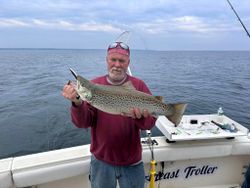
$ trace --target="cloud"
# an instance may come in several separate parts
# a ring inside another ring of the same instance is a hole
[[[93,21],[85,22],[76,22],[65,20],[50,20],[34,19],[30,20],[8,19],[0,19],[0,27],[36,28],[45,29],[61,30],[78,31],[89,31],[114,32],[118,33],[126,29],[140,31],[145,33],[154,34],[161,34],[167,32],[185,32],[206,33],[220,31],[238,30],[240,27],[233,27],[228,23],[224,20],[211,21],[204,18],[197,17],[191,16],[184,16],[180,17],[172,17],[165,19],[157,19],[153,21],[149,22],[145,22],[141,21],[139,22],[135,22],[129,25],[123,24],[118,22],[108,23],[102,23]]]
[[[173,48],[178,45],[181,36],[182,37],[180,48],[183,48],[183,41],[194,41],[199,39],[201,44],[209,43],[213,41],[219,42],[218,45],[223,44],[222,40],[226,38],[231,40],[241,36],[246,37],[242,27],[229,6],[226,0],[215,2],[208,0],[193,1],[189,0],[176,1],[170,0],[132,0],[128,1],[120,0],[115,1],[107,0],[59,0],[55,1],[47,0],[0,0],[0,23],[1,39],[9,39],[10,34],[13,34],[10,39],[17,38],[24,39],[25,32],[20,32],[20,29],[27,31],[30,37],[36,37],[38,30],[45,37],[60,41],[60,44],[62,38],[69,41],[64,44],[75,46],[74,45],[85,35],[87,40],[90,35],[99,39],[98,41],[106,40],[114,34],[120,33],[125,30],[141,35],[154,43],[158,41],[162,42],[166,39],[173,42]],[[232,0],[231,1],[245,25],[247,29],[250,29],[250,19],[249,14],[250,0],[244,0],[238,1]],[[2,43],[1,46],[7,46],[9,42]],[[71,31],[75,33],[66,32],[59,32],[62,31]],[[41,47],[46,42],[43,39]],[[23,41],[25,47],[27,41]],[[49,42],[47,46],[53,45]],[[157,44],[157,49],[161,44]],[[165,48],[163,44],[161,48]]]
[[[0,27],[14,27],[23,28],[21,27],[29,28],[33,28],[52,29],[61,30],[80,31],[94,31],[113,32],[120,32],[123,30],[119,28],[110,24],[102,23],[91,22],[81,23],[75,23],[63,20],[50,21],[46,20],[34,19],[26,21],[22,21],[14,19],[0,19]]]
[[[174,26],[180,30],[194,32],[210,32],[218,30],[218,26],[217,24],[217,28],[210,23],[207,22],[200,18],[192,16],[185,16],[181,17],[175,18],[171,21],[176,24]]]
[[[137,31],[140,30],[146,33],[153,34],[175,33],[179,32],[179,33],[183,32],[184,33],[206,33],[210,33],[226,31],[233,31],[241,29],[239,25],[232,27],[232,25],[225,20],[221,19],[222,20],[213,20],[205,18],[192,16],[182,16],[180,17],[172,17],[165,19],[160,19],[150,22],[145,22],[135,23],[133,26]]]
[[[236,19],[226,2],[218,2],[216,6],[211,6],[211,1],[207,0],[195,1],[185,0],[181,1],[157,0],[157,3],[150,0],[146,0],[140,1],[140,6],[137,6],[139,0],[128,1],[118,0],[112,2],[108,0],[97,1],[65,0],[60,0],[56,2],[47,0],[9,0],[2,3],[0,14],[6,16],[0,20],[0,27],[23,27],[58,30],[83,31],[119,32],[123,30],[134,30],[146,33],[155,34],[182,32],[191,33],[210,33],[214,32],[239,30],[241,26]],[[249,24],[249,17],[243,17],[247,27]],[[245,0],[240,3],[245,5],[250,4]],[[240,13],[241,8],[236,7]],[[221,11],[223,9],[226,11]]]
[[[27,23],[26,22],[13,19],[0,19],[0,27],[28,27],[31,26]]]

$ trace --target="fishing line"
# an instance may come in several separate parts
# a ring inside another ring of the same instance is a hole
[[[123,32],[116,38],[115,42],[122,42],[126,44],[128,44],[131,36],[131,31],[127,30]],[[145,40],[142,39],[140,35],[138,35],[141,40],[146,48],[145,49],[145,50],[149,50],[148,49],[146,45]],[[128,67],[127,73],[131,76],[132,76],[132,73],[130,67]],[[151,135],[151,131],[150,130],[146,130],[147,136]]]
[[[122,42],[126,44],[128,44],[131,34],[131,32],[129,31],[125,31],[123,32],[116,38],[115,42]]]
[[[115,41],[116,42],[121,42],[127,44],[128,44],[131,34],[131,32],[129,31],[125,31],[119,35]],[[132,73],[129,66],[128,65],[127,72],[130,76],[132,76]]]
[[[154,142],[152,140],[151,136],[151,132],[150,130],[146,130],[147,137],[144,137],[144,143],[146,143],[147,144],[151,154],[151,159],[150,163],[149,176],[150,177],[149,180],[150,188],[153,188],[154,186],[156,172],[155,169],[156,162],[154,158]],[[117,38],[115,42],[122,42],[126,44],[128,44],[131,34],[131,32],[129,31],[124,31],[124,32],[120,34]],[[129,66],[127,72],[131,77],[132,75],[132,73]],[[146,45],[145,41],[140,37],[140,38],[143,42],[145,46]],[[147,51],[147,46],[146,49]],[[160,183],[158,186],[159,187]]]

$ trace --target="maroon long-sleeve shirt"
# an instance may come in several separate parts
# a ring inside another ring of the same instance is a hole
[[[79,128],[86,128],[91,127],[91,144],[90,151],[96,158],[109,164],[122,166],[126,165],[130,165],[139,162],[141,159],[142,149],[140,139],[140,129],[145,130],[150,129],[154,126],[156,118],[150,116],[146,118],[136,119],[119,115],[114,115],[106,113],[95,108],[86,102],[84,102],[79,106],[71,106],[71,115],[73,123]],[[132,76],[128,76],[125,82],[131,81],[135,89],[146,93],[151,94],[148,88],[145,83],[141,80]],[[107,81],[106,76],[102,76],[92,80],[92,82],[104,85],[111,85]]]

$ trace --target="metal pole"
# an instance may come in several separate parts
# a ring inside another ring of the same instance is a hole
[[[155,167],[156,161],[155,160],[151,160],[150,165],[151,165],[150,174],[150,184],[149,188],[154,188],[155,178],[156,172]]]

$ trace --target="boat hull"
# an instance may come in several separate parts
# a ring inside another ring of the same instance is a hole
[[[240,186],[243,181],[246,168],[250,162],[250,141],[247,136],[244,136],[233,139],[223,139],[190,141],[171,143],[166,143],[166,137],[152,137],[159,144],[154,147],[155,160],[157,161],[155,183],[156,187],[160,183],[161,187],[175,188],[192,187],[221,187]],[[47,152],[0,160],[0,180],[1,188],[7,188],[35,186],[38,188],[64,188],[69,187],[74,188],[91,187],[88,179],[90,158],[89,145],[70,148]],[[148,188],[149,185],[148,176],[150,159],[151,155],[147,145],[143,143],[143,160],[145,164],[146,182]],[[160,162],[164,163],[163,177],[159,175],[159,171],[162,171]]]

